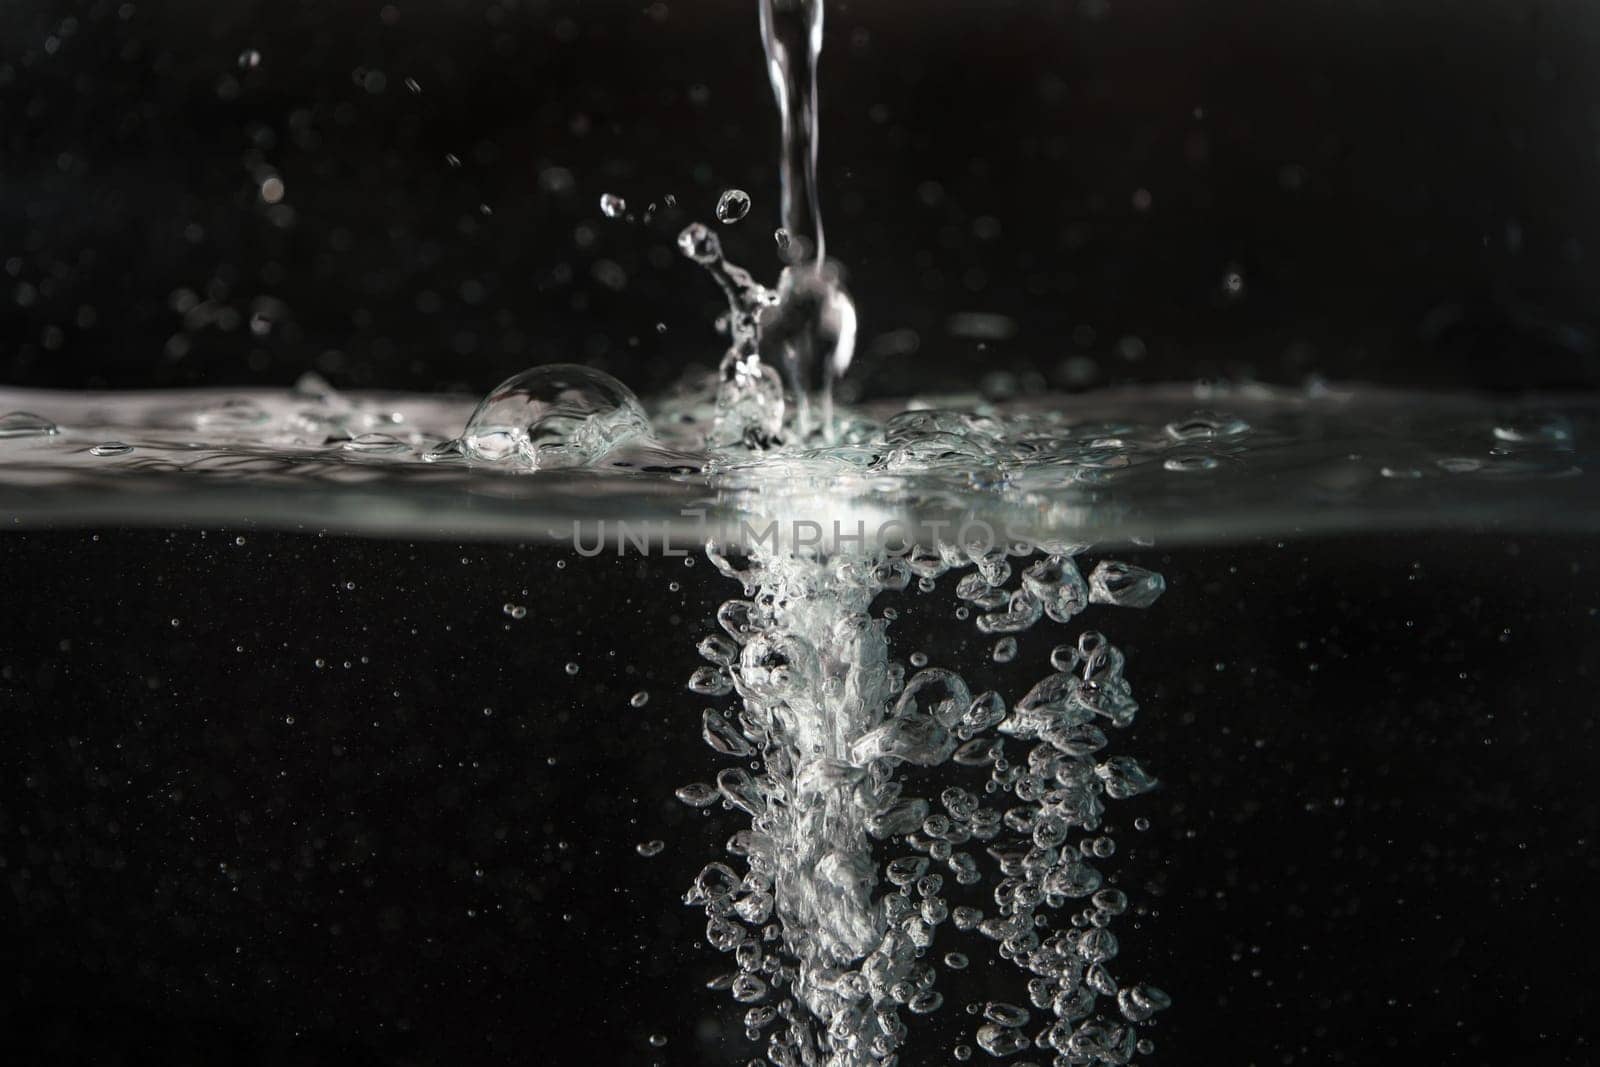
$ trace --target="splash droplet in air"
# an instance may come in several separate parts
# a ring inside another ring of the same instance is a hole
[[[749,212],[751,205],[751,197],[741,189],[729,189],[722,193],[716,206],[716,215],[719,221],[725,224],[735,223],[743,219]]]

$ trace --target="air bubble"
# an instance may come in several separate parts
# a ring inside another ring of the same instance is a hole
[[[599,200],[600,211],[608,218],[614,219],[622,217],[626,213],[627,207],[626,201],[622,197],[609,193],[603,193]]]
[[[689,806],[699,808],[707,807],[716,802],[720,795],[715,787],[703,782],[694,782],[679,788],[674,792],[677,799]]]
[[[59,430],[55,423],[38,415],[24,411],[15,411],[0,416],[0,439],[39,436],[50,436],[58,434]]]
[[[1113,561],[1103,561],[1092,572],[1089,579],[1090,601],[1097,603],[1136,608],[1146,608],[1153,604],[1165,590],[1165,580],[1160,574],[1129,564]]]
[[[652,433],[647,416],[633,393],[617,379],[595,369],[572,364],[551,364],[532,368],[503,382],[475,409],[460,440],[469,461],[536,470],[590,466],[614,449],[633,439],[650,440]]]

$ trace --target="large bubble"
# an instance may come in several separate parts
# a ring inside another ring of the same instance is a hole
[[[576,364],[547,364],[524,371],[500,384],[475,409],[461,438],[461,449],[470,461],[537,470],[580,467],[593,464],[626,440],[651,437],[649,421],[636,396],[622,383],[608,374]]]

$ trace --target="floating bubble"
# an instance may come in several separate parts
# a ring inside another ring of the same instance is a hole
[[[1249,425],[1242,419],[1217,414],[1213,412],[1202,411],[1192,414],[1186,418],[1167,423],[1164,428],[1165,434],[1175,442],[1205,441],[1241,435],[1249,431]]]
[[[655,857],[663,852],[665,848],[664,840],[654,839],[638,843],[634,848],[640,856],[647,858]]]
[[[56,435],[60,431],[54,422],[32,413],[23,411],[15,411],[0,416],[0,439],[9,438]]]
[[[386,433],[373,432],[358,435],[342,445],[343,450],[368,455],[395,455],[409,452],[410,448],[406,442]]]
[[[1163,461],[1163,468],[1169,471],[1180,472],[1192,472],[1217,469],[1221,461],[1216,457],[1207,455],[1198,454],[1170,457]]]
[[[627,207],[625,199],[614,194],[604,192],[599,199],[600,210],[606,217],[614,219],[622,217],[626,213]]]
[[[644,410],[630,389],[608,374],[575,364],[553,364],[531,368],[501,383],[474,411],[459,442],[468,460],[536,471],[589,466],[629,440],[649,439],[652,431]]]

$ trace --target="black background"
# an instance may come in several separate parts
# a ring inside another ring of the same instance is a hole
[[[38,1062],[116,1064],[742,1064],[759,1049],[733,1037],[742,1008],[700,986],[724,967],[677,896],[742,821],[738,814],[690,812],[671,791],[724,765],[698,738],[703,700],[682,688],[718,601],[738,591],[699,560],[573,557],[568,552],[262,534],[102,531],[0,539],[3,572],[57,576],[13,589],[0,624],[0,931],[14,946],[0,975],[0,1029]],[[1110,807],[1118,855],[1103,865],[1143,911],[1120,920],[1119,978],[1154,980],[1176,999],[1154,1029],[1156,1064],[1580,1065],[1594,1062],[1596,852],[1594,688],[1600,653],[1593,544],[1484,535],[1245,545],[1127,557],[1165,572],[1170,590],[1149,612],[1094,608],[1082,618],[1125,649],[1142,716],[1114,745],[1163,779],[1160,791]],[[916,650],[1014,698],[1046,672],[1049,648],[1079,630],[1046,624],[1024,636],[1019,661],[996,668],[970,622],[956,622],[951,578],[936,592],[883,598],[905,611],[891,631],[898,657]],[[1022,997],[1018,976],[980,937],[941,929],[936,952],[967,951],[974,967],[939,981],[953,1008],[915,1026],[906,1065],[942,1064],[971,1022],[959,1004]],[[666,851],[644,860],[634,845],[659,837]]]
[[[994,369],[1057,386],[1221,376],[1298,383],[1311,375],[1429,385],[1592,386],[1600,377],[1595,345],[1600,123],[1595,67],[1600,11],[1587,2],[1117,0],[883,0],[830,7],[823,63],[823,195],[831,249],[849,268],[862,319],[861,367],[849,388],[870,393],[968,385]],[[30,385],[286,384],[313,367],[337,384],[478,392],[530,364],[565,359],[606,367],[646,393],[719,356],[714,290],[671,247],[684,221],[708,218],[720,190],[740,185],[756,199],[750,218],[725,234],[731,256],[772,279],[777,125],[762,65],[753,0],[660,4],[545,0],[64,2],[12,0],[0,13],[0,381]],[[1009,315],[1016,335],[987,346],[947,333],[947,316],[965,310]],[[637,213],[672,192],[682,206],[647,225],[602,218],[599,194],[622,194]],[[285,183],[280,205],[263,203],[260,187],[273,174]]]

